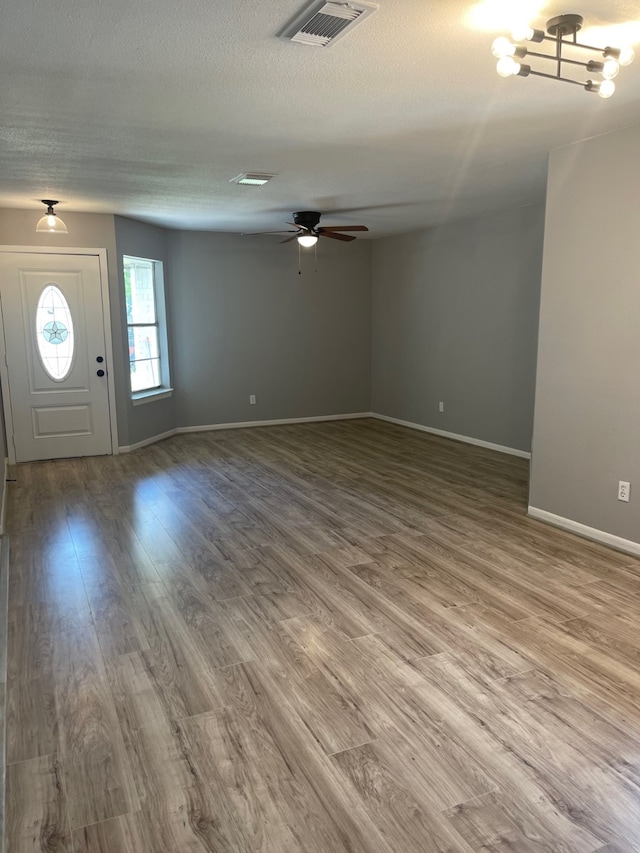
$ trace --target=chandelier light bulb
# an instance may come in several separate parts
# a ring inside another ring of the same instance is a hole
[[[302,235],[297,237],[297,241],[302,247],[309,248],[315,245],[318,241],[318,237],[314,235],[310,234]]]
[[[530,26],[526,24],[522,24],[514,27],[512,30],[511,34],[514,41],[518,42],[532,39],[534,35],[534,29]]]
[[[615,83],[610,79],[606,79],[601,82],[599,86],[598,93],[599,97],[606,99],[610,98],[614,94],[615,90]]]
[[[510,55],[499,59],[496,68],[498,74],[502,77],[507,77],[517,75],[519,72],[521,67],[520,63],[516,62]]]
[[[503,36],[500,36],[493,41],[492,48],[492,53],[496,58],[500,59],[514,55],[516,51],[516,45]]]
[[[620,69],[620,63],[614,59],[608,59],[604,64],[603,69],[601,73],[605,79],[612,79],[617,76]]]
[[[618,60],[618,62],[621,66],[625,66],[630,65],[636,55],[632,47],[627,46],[620,49]]]

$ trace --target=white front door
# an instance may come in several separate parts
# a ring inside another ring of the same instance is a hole
[[[9,442],[12,430],[16,462],[67,457],[109,454],[112,450],[103,307],[100,260],[97,255],[0,252],[0,297],[5,346],[8,387],[4,389]]]

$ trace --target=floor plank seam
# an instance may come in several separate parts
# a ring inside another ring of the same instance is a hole
[[[361,748],[365,746],[377,743],[379,740],[379,738],[372,738],[372,739],[361,742],[341,750],[337,750],[333,752],[325,752],[326,757],[330,758],[348,753]]]

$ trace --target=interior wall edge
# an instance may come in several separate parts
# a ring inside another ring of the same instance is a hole
[[[587,539],[601,543],[620,551],[640,557],[640,543],[620,537],[602,530],[594,528],[571,519],[563,517],[539,508],[529,505],[527,512],[529,517],[568,531]]]
[[[490,442],[472,437],[446,431],[420,424],[373,412],[371,417],[413,429],[481,447],[514,456],[527,459],[531,459],[531,453],[527,451]]]

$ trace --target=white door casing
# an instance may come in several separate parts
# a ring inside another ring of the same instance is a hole
[[[10,462],[109,454],[117,447],[113,379],[111,373],[112,357],[105,250],[2,247],[0,251],[0,289],[4,358],[0,361]],[[66,301],[70,310],[71,321],[57,309],[53,312],[41,309],[38,329],[35,324],[42,293],[52,286],[58,293],[53,300],[60,306]],[[47,351],[72,357],[46,361]],[[55,324],[42,325],[48,312]]]

